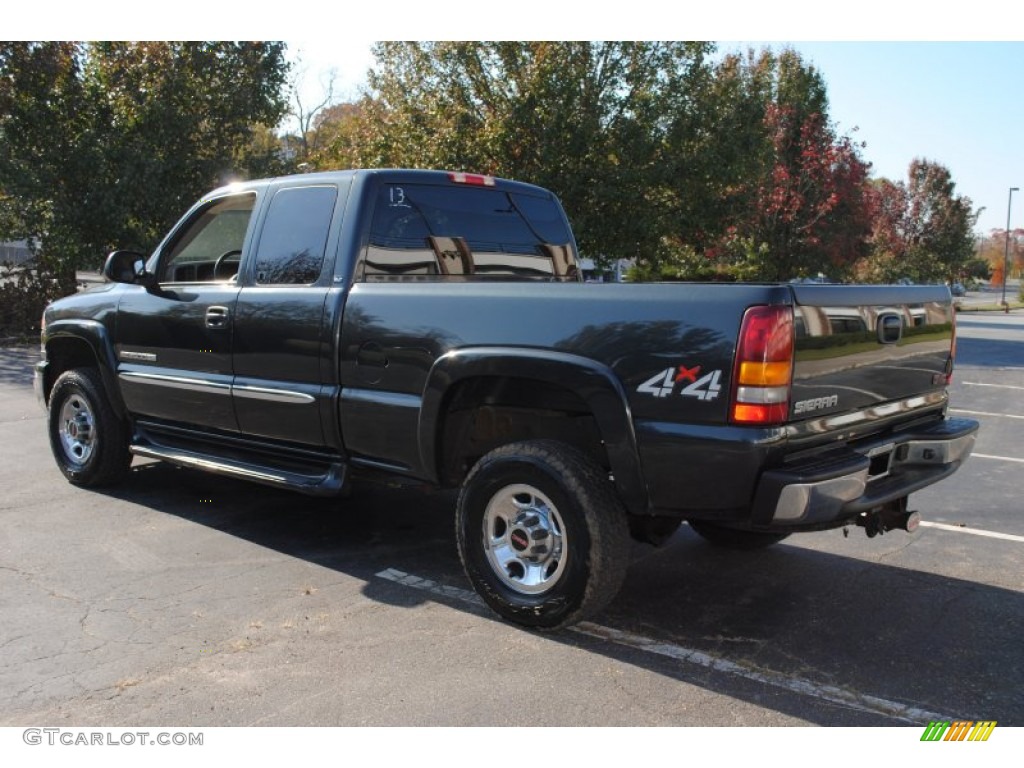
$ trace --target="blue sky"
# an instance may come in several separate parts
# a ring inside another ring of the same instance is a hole
[[[979,233],[1005,227],[1009,186],[1024,188],[1024,42],[719,42],[719,51],[792,47],[821,71],[828,85],[831,117],[840,130],[867,144],[862,151],[876,176],[904,180],[909,163],[917,156],[937,161],[950,169],[959,193],[971,198],[975,208],[984,207],[977,226]],[[373,61],[369,40],[347,40],[342,44],[294,39],[288,45],[306,67],[305,88],[310,100],[319,90],[319,76],[333,67],[337,72],[336,89],[341,96],[353,96]],[[1015,193],[1011,227],[1024,227],[1024,198]]]
[[[792,44],[807,60],[818,67],[828,83],[831,116],[843,133],[858,128],[852,135],[866,144],[862,155],[873,164],[873,174],[893,179],[904,178],[911,159],[921,156],[941,163],[950,169],[959,193],[970,197],[976,208],[984,206],[977,229],[983,232],[1006,226],[1008,190],[1012,185],[1024,189],[1024,43],[962,42],[871,43],[851,42],[814,43],[802,42]],[[1024,227],[1024,200],[1015,192],[1012,227]]]

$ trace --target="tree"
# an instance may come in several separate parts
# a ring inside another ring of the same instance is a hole
[[[41,246],[40,258],[65,277],[79,267],[98,267],[106,251],[115,246],[147,249],[203,190],[248,172],[250,163],[266,160],[254,150],[255,125],[276,125],[286,107],[282,93],[287,67],[282,43],[4,43],[0,48],[0,193],[8,214],[0,218],[0,237],[23,236]]]
[[[306,74],[305,68],[293,73],[289,86],[291,94],[291,104],[288,114],[295,121],[297,132],[283,137],[287,142],[294,157],[290,158],[295,165],[310,164],[319,154],[325,134],[319,130],[325,115],[335,104],[334,98],[336,70],[331,69],[321,77],[321,93],[310,102],[302,94],[302,83]]]
[[[1021,275],[1024,262],[1024,229],[1018,228],[1009,231],[1009,238],[1005,229],[992,229],[988,237],[983,239],[979,249],[979,255],[977,260],[983,262],[987,267],[989,274],[983,277],[991,277],[993,285],[1002,285],[1005,279],[1004,268],[1008,261],[1010,277]]]
[[[59,231],[64,211],[90,193],[84,148],[89,146],[89,117],[81,107],[86,101],[80,48],[72,43],[44,43],[7,42],[0,44],[0,240],[25,239],[35,251],[44,233]],[[59,256],[43,253],[39,260],[39,268],[58,277],[59,289],[66,292],[74,289],[74,270],[59,269]]]
[[[725,120],[716,122],[712,132],[713,156],[726,159],[717,208],[723,218],[708,225],[706,237],[696,245],[724,274],[741,279],[782,280],[824,272],[839,278],[850,273],[855,262],[865,254],[873,201],[863,190],[870,166],[860,158],[860,147],[850,137],[838,135],[828,119],[826,86],[819,73],[790,49],[776,56],[769,51],[725,58],[716,73],[718,91],[727,97],[716,102]]]
[[[249,158],[243,151],[250,147],[254,124],[276,125],[287,107],[283,93],[287,68],[282,43],[97,43],[87,47],[86,84],[94,95],[93,106],[100,126],[111,128],[101,144],[116,207],[124,206],[126,226],[119,234],[139,246],[150,246],[198,195],[213,186],[247,174]]]
[[[762,246],[750,265],[759,279],[782,280],[824,272],[834,276],[846,276],[866,251],[866,242],[869,231],[871,204],[864,191],[869,166],[861,160],[852,141],[846,137],[837,138],[820,113],[809,113],[800,122],[795,108],[772,106],[767,112],[765,122],[769,130],[774,159],[769,172],[756,189],[753,240]]]
[[[554,190],[565,206],[584,253],[598,258],[630,256],[657,259],[673,206],[668,184],[672,170],[678,166],[669,137],[682,126],[679,117],[688,111],[694,85],[706,78],[710,68],[705,59],[713,46],[705,43],[607,42],[436,42],[432,43],[380,43],[375,47],[376,65],[369,74],[369,96],[360,104],[358,124],[349,125],[330,151],[341,163],[372,167],[389,166],[436,167],[479,172],[530,181]]]
[[[100,267],[106,252],[117,246],[147,251],[200,193],[233,178],[276,168],[275,142],[268,141],[266,126],[277,125],[284,111],[283,87],[287,71],[283,43],[132,43],[0,42],[0,240],[27,239],[36,253],[34,271],[2,286],[4,306],[20,308],[0,319],[4,325],[22,333],[34,327],[47,300],[75,291],[75,269]]]
[[[368,98],[359,101],[339,103],[324,108],[315,117],[311,130],[316,135],[312,143],[314,147],[308,160],[313,167],[322,170],[359,167],[358,154],[352,150],[359,145],[360,123],[365,120],[363,114]]]
[[[874,184],[878,202],[878,210],[872,235],[871,252],[866,274],[887,282],[908,277],[916,282],[955,281],[964,275],[975,256],[975,242],[973,229],[978,217],[970,199],[956,193],[950,170],[938,163],[922,159],[914,159],[909,166],[907,182],[880,180]]]

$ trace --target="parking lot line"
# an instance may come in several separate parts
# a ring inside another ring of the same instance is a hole
[[[736,663],[705,652],[588,622],[582,622],[567,629],[585,636],[713,670],[864,712],[883,715],[909,723],[915,724],[946,720],[950,718],[909,705],[859,693],[848,689],[816,682],[766,669]],[[482,607],[484,603],[475,593],[456,587],[443,585],[393,568],[389,568],[376,574],[380,578],[408,587]]]
[[[958,408],[951,408],[950,411],[960,413],[971,415],[996,417],[1001,418],[1024,419],[1024,415],[1019,415],[1009,414],[990,412],[976,411]]]
[[[979,453],[972,453],[971,457],[984,459],[1004,461],[1019,463],[1024,463],[1024,459],[1012,457],[999,456]]]
[[[1024,386],[1002,384],[998,384],[977,382],[969,382],[965,381],[961,383],[966,386],[992,387],[997,388],[1004,388],[1020,390],[1024,390]]]
[[[919,525],[922,527],[928,527],[952,532],[963,533],[974,535],[1024,543],[1024,536],[1000,533],[962,526],[952,525],[927,521],[920,521]]]

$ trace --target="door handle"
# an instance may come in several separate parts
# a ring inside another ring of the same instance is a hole
[[[227,326],[229,315],[229,308],[222,306],[210,306],[206,312],[206,326],[210,328],[223,328]]]

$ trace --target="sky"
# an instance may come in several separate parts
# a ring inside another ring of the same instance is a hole
[[[825,3],[820,0],[730,0],[726,2],[645,0],[592,0],[576,4],[537,0],[516,0],[515,4],[482,3],[476,0],[383,0],[373,3],[345,3],[334,0],[306,0],[300,5],[235,6],[192,0],[140,8],[136,0],[50,0],[44,4],[16,4],[4,14],[4,36],[16,39],[284,39],[305,72],[306,104],[322,94],[319,77],[334,68],[336,97],[353,98],[373,61],[369,48],[376,39],[651,39],[664,37],[718,41],[719,51],[791,46],[821,70],[828,85],[831,117],[840,130],[867,144],[861,151],[877,176],[903,180],[911,160],[921,156],[949,167],[958,190],[982,210],[976,231],[1006,227],[1009,188],[1024,186],[1024,2],[1014,0],[859,0],[854,4]],[[1014,193],[1011,227],[1024,227],[1024,196]]]
[[[918,156],[940,163],[950,169],[957,193],[969,197],[975,208],[983,208],[976,229],[980,233],[1006,228],[1009,187],[1024,187],[1024,42],[814,42],[784,41],[717,41],[720,52],[792,47],[821,72],[828,86],[830,116],[840,132],[865,143],[861,155],[872,164],[872,175],[903,181],[912,160]],[[336,72],[335,91],[340,98],[351,98],[365,81],[366,70],[372,66],[371,40],[347,41],[343,47],[327,41],[297,39],[288,41],[290,53],[298,62],[307,104],[323,92],[323,78],[332,70]],[[1024,227],[1024,198],[1014,193],[1011,227]]]

